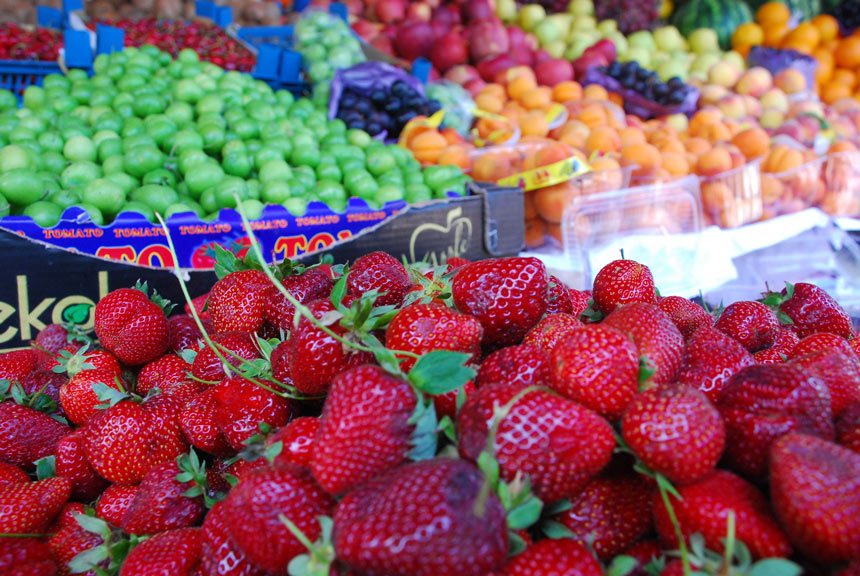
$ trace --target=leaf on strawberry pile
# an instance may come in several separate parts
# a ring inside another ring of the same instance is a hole
[[[437,416],[432,402],[419,398],[415,410],[407,422],[415,428],[409,441],[412,447],[408,455],[410,459],[415,461],[433,458],[436,454],[437,446]]]
[[[138,279],[134,286],[134,288],[144,293],[150,300],[164,311],[165,316],[169,316],[175,307],[176,305],[169,300],[163,297],[153,288],[150,296],[148,284],[146,281],[142,282]]]
[[[441,395],[461,388],[476,375],[475,370],[465,365],[472,356],[466,353],[443,350],[434,350],[420,357],[409,373],[408,378],[411,384],[419,390],[430,395]]]
[[[10,399],[15,403],[49,415],[60,423],[67,424],[67,420],[57,413],[57,403],[51,398],[38,390],[32,394],[28,395],[18,381],[13,382],[7,379],[0,379],[0,401]]]

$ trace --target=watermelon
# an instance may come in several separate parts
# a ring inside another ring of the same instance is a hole
[[[740,24],[754,20],[752,11],[746,2],[741,0],[690,0],[675,11],[672,22],[684,36],[688,37],[695,30],[701,28],[710,28],[715,30],[719,38],[721,48],[728,51],[731,47],[731,36]]]
[[[820,14],[822,10],[821,0],[775,0],[788,6],[793,16],[797,16],[802,20],[809,20]],[[749,0],[750,7],[755,13],[764,4],[770,0]]]

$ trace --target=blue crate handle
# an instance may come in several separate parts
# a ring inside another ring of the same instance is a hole
[[[349,21],[348,20],[348,8],[345,4],[338,2],[331,2],[329,10],[330,14],[337,16],[345,22]]]
[[[62,28],[63,18],[63,13],[61,10],[46,6],[41,6],[37,6],[37,22],[38,26],[42,27],[59,29]]]
[[[295,0],[293,6],[293,11],[298,12],[302,11],[310,5],[311,0]]]
[[[291,50],[283,50],[281,56],[279,73],[278,78],[285,83],[301,83],[301,78],[302,56],[299,52]]]
[[[92,68],[93,62],[93,53],[90,42],[90,36],[87,31],[71,30],[67,30],[62,34],[64,35],[65,55],[65,63],[68,68]]]
[[[96,54],[110,54],[114,52],[122,51],[124,46],[124,32],[122,29],[100,24],[96,24],[97,43]]]
[[[83,10],[83,0],[63,0],[63,13],[67,14],[73,11]]]
[[[216,3],[210,0],[196,0],[195,5],[195,11],[197,16],[215,20],[217,9]]]
[[[268,26],[248,27],[244,27],[238,28],[237,33],[238,38],[251,44],[256,45],[263,43],[275,43],[283,47],[287,48],[291,46],[294,31],[293,26],[278,26],[272,27]]]
[[[430,61],[424,58],[418,58],[413,62],[411,75],[421,81],[421,83],[425,84],[427,83],[432,65]]]
[[[271,44],[263,44],[258,47],[257,59],[253,74],[254,77],[263,80],[274,80],[278,75],[279,68],[282,49],[275,45]]]
[[[214,20],[217,26],[224,28],[228,27],[233,21],[233,8],[230,6],[225,6],[221,7],[217,7],[217,8]]]

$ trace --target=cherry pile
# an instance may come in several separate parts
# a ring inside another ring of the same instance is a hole
[[[45,28],[37,28],[33,30],[26,30],[14,23],[0,23],[0,60],[15,60],[24,61],[29,60],[54,61],[58,58],[63,42],[61,33],[56,30]]]
[[[416,269],[383,252],[367,253],[348,266],[281,264],[268,268],[217,249],[217,283],[178,312],[144,285],[110,291],[94,308],[94,335],[73,326],[48,325],[29,348],[0,354],[0,530],[0,542],[0,573],[206,576],[295,574],[417,576],[681,575],[742,576],[857,575],[860,567],[860,340],[848,314],[824,290],[805,282],[712,312],[681,296],[661,296],[646,265],[619,259],[600,270],[589,293],[568,288],[534,258],[520,257],[469,262],[455,257],[437,269]]]
[[[256,62],[255,56],[241,44],[229,36],[220,28],[214,24],[197,21],[188,22],[159,20],[153,19],[104,21],[99,23],[124,29],[125,35],[125,46],[153,45],[175,57],[182,49],[187,48],[195,50],[202,60],[211,62],[227,70],[236,70],[244,72],[252,72]]]

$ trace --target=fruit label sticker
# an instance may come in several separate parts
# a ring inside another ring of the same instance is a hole
[[[467,253],[471,244],[473,229],[471,220],[463,215],[463,209],[458,207],[449,211],[444,225],[430,222],[417,226],[411,234],[409,245],[409,256],[411,262],[425,261],[435,267],[451,258],[461,257]],[[429,245],[440,248],[431,252],[419,253],[417,246]]]
[[[473,144],[479,147],[494,145],[513,145],[517,143],[521,136],[521,131],[518,124],[514,121],[506,117],[481,110],[476,108],[472,114],[477,118],[485,118],[499,123],[506,127],[497,130],[489,134],[487,138],[479,138],[477,128],[472,130],[473,140]]]
[[[574,156],[562,161],[510,176],[499,181],[498,185],[519,187],[526,191],[530,191],[566,182],[571,179],[591,171],[591,166]]]

